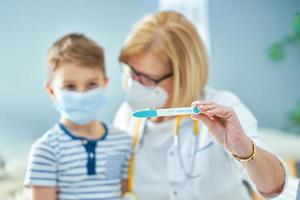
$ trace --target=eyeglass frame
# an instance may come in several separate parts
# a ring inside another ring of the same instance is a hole
[[[165,75],[162,77],[158,79],[154,79],[143,73],[139,72],[136,70],[130,65],[126,63],[123,64],[126,65],[130,71],[130,75],[129,76],[133,79],[135,80],[134,76],[136,76],[140,79],[141,76],[144,80],[148,80],[148,82],[152,82],[154,84],[146,84],[149,86],[155,86],[157,85],[164,80],[165,80],[171,77],[172,75],[173,77],[173,72],[170,73]],[[144,84],[138,80],[141,84],[146,85]],[[133,71],[133,75],[132,73]]]

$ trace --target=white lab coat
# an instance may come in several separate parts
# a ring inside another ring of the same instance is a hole
[[[180,130],[180,138],[181,146],[180,151],[181,157],[186,169],[190,169],[192,161],[192,155],[195,151],[195,169],[193,173],[196,177],[194,178],[187,178],[180,162],[178,150],[178,146],[172,136],[173,121],[167,121],[157,125],[153,123],[145,121],[144,130],[141,130],[140,138],[140,142],[135,154],[134,181],[134,190],[137,194],[140,200],[217,200],[221,199],[240,200],[244,200],[251,199],[246,188],[242,183],[243,180],[249,180],[245,171],[239,162],[234,159],[232,155],[219,144],[208,131],[206,127],[200,122],[199,124],[200,130],[198,145],[194,151],[193,147],[195,138],[193,132],[193,125],[191,119],[186,119],[181,123]],[[219,91],[212,89],[206,89],[205,94],[205,99],[220,104],[231,107],[234,109],[247,135],[259,146],[264,148],[263,144],[257,132],[257,122],[255,118],[243,103],[233,93],[226,91]],[[136,120],[130,117],[132,111],[127,103],[123,103],[118,111],[114,121],[114,125],[132,135]],[[161,138],[155,134],[161,135]]]

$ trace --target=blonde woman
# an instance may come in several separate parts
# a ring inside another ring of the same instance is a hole
[[[223,199],[238,200],[252,199],[242,181],[248,180],[255,190],[264,197],[275,197],[283,191],[286,181],[286,171],[281,161],[274,155],[265,149],[257,132],[257,123],[255,118],[245,105],[241,102],[237,96],[228,91],[211,89],[206,86],[208,71],[207,61],[203,44],[193,25],[181,14],[169,11],[156,13],[142,19],[131,32],[121,51],[119,59],[124,65],[124,76],[128,86],[126,101],[121,105],[115,118],[114,124],[121,129],[125,130],[133,136],[135,151],[129,175],[129,198],[143,200],[194,200],[198,199],[211,200]],[[133,110],[144,108],[161,108],[191,106],[191,102],[201,110],[201,114],[182,118],[170,117],[150,118],[143,121],[130,117]]]

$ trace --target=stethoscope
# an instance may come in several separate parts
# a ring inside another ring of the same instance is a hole
[[[178,156],[181,167],[183,169],[185,176],[189,179],[193,179],[198,177],[202,175],[200,174],[194,174],[197,148],[199,144],[199,132],[200,132],[199,128],[198,121],[194,120],[192,121],[193,123],[193,132],[195,137],[194,142],[193,148],[191,154],[190,153],[191,159],[191,164],[189,169],[186,168],[181,154],[181,146],[180,133],[179,131],[181,122],[184,117],[188,117],[186,116],[177,116],[175,119],[175,121],[173,131],[174,141],[176,146]]]
[[[179,131],[181,122],[184,117],[190,117],[188,116],[177,116],[175,119],[174,127],[173,128],[173,132],[174,142],[177,147],[177,152],[179,160],[181,167],[182,168],[187,179],[194,179],[202,175],[200,174],[194,174],[195,167],[196,153],[199,142],[199,135],[200,129],[199,131],[198,121],[194,120],[193,121],[193,131],[195,138],[192,152],[191,153],[192,158],[191,159],[191,164],[189,169],[186,168],[181,154],[181,146],[180,133]],[[135,159],[134,154],[130,160],[129,166],[128,183],[128,191],[123,194],[122,199],[123,200],[136,200],[138,199],[136,194],[134,193],[133,188],[134,163]],[[136,121],[135,119],[135,124],[133,132],[133,146],[135,151],[137,150],[139,142],[139,138],[143,131],[143,129],[145,125],[146,120],[138,119]]]

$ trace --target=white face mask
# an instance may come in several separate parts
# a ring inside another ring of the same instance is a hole
[[[125,100],[130,106],[133,110],[135,110],[147,108],[158,108],[162,107],[165,103],[168,97],[168,93],[163,89],[162,88],[157,86],[155,87],[147,87],[143,85],[137,81],[131,79],[131,83],[129,87],[126,92],[126,95]]]

